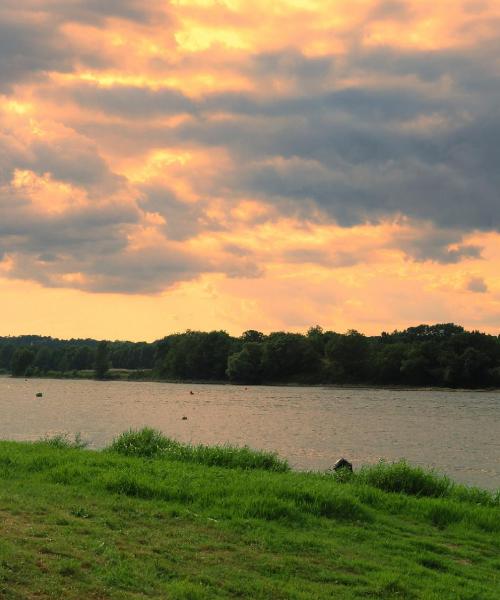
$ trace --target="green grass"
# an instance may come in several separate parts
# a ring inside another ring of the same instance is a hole
[[[307,599],[420,598],[428,600],[497,600],[500,587],[500,509],[498,496],[486,492],[432,482],[437,475],[422,476],[418,469],[405,464],[383,465],[348,476],[269,470],[246,460],[232,458],[210,467],[202,453],[180,454],[162,450],[138,456],[121,453],[119,441],[135,439],[141,454],[151,441],[162,447],[164,439],[153,432],[129,432],[106,451],[95,452],[48,440],[33,444],[0,442],[0,598],[10,600],[38,598],[69,599],[193,599],[230,598],[303,600]],[[221,447],[214,455],[233,454],[234,449]]]
[[[184,444],[166,437],[160,432],[148,427],[138,430],[130,430],[117,437],[110,446],[109,451],[118,453],[127,456],[134,456],[148,458],[166,458],[186,462],[191,462],[213,466],[220,466],[232,468],[253,469],[261,469],[284,472],[290,470],[287,461],[280,459],[275,453],[253,450],[248,447],[236,447],[228,445],[218,446],[213,446]]]

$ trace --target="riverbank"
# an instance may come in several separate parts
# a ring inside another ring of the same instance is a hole
[[[169,448],[149,453],[150,458],[120,454],[125,446],[129,455],[142,445],[133,441],[114,451],[93,452],[69,446],[61,439],[45,443],[0,442],[0,513],[2,533],[0,548],[0,596],[9,600],[30,598],[101,599],[163,598],[178,599],[233,598],[289,599],[356,598],[496,599],[500,582],[500,507],[492,494],[452,486],[433,476],[401,466],[353,477],[310,473],[287,472],[282,463],[252,461],[252,454],[226,456],[230,450],[173,452]]]
[[[95,378],[92,371],[88,370],[76,372],[66,372],[58,374],[52,373],[48,375],[39,374],[26,377],[15,377],[7,373],[0,373],[0,378],[55,380],[72,380],[138,382],[145,382],[192,385],[225,385],[243,388],[256,387],[280,387],[303,388],[314,388],[346,390],[376,390],[399,391],[438,392],[500,392],[500,388],[495,387],[489,388],[456,388],[433,386],[421,386],[387,385],[375,384],[371,385],[363,384],[302,383],[295,383],[265,382],[258,384],[247,385],[234,383],[224,380],[182,380],[162,379],[152,375],[152,371],[146,370],[139,371],[123,369],[113,369],[109,376],[101,380]]]

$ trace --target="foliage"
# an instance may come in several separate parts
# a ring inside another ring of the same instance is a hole
[[[245,331],[238,339],[223,331],[189,331],[169,335],[152,343],[84,340],[60,340],[48,337],[26,336],[0,338],[0,368],[18,376],[60,376],[83,377],[100,365],[94,374],[99,378],[145,379],[150,378],[174,381],[227,381],[244,384],[284,383],[427,386],[443,386],[455,388],[500,387],[500,337],[473,331],[465,331],[463,327],[453,324],[419,325],[420,326],[369,337],[353,329],[344,334],[323,329],[319,326],[311,327],[305,335],[280,331],[266,335],[256,330]]]

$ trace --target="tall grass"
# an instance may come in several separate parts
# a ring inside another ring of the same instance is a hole
[[[404,460],[391,463],[382,460],[376,465],[362,467],[359,471],[353,473],[343,470],[332,474],[337,483],[350,483],[379,489],[385,492],[403,494],[411,496],[434,498],[448,498],[460,502],[465,502],[476,505],[496,507],[500,506],[500,490],[495,493],[482,489],[456,484],[448,478],[432,470],[409,464]]]
[[[356,478],[357,482],[366,484],[383,490],[387,492],[395,492],[404,493],[410,495],[432,497],[443,497],[449,495],[453,483],[447,477],[436,474],[434,471],[424,469],[420,467],[409,464],[404,460],[393,463],[388,463],[384,461],[380,461],[377,465],[364,467],[356,474]]]
[[[72,439],[68,433],[61,433],[51,436],[46,436],[37,442],[54,448],[63,449],[73,448],[78,449],[82,449],[88,447],[88,442],[84,440],[78,431]]]
[[[274,452],[257,451],[247,447],[237,447],[229,445],[219,446],[194,445],[181,443],[164,436],[161,432],[148,427],[138,430],[130,429],[114,439],[108,450],[122,455],[151,458],[160,458],[164,457],[173,460],[196,463],[213,466],[219,466],[231,468],[252,469],[260,469],[278,472],[290,471],[287,461],[280,458]]]

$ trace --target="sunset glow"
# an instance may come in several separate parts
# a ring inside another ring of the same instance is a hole
[[[341,332],[353,327],[370,334],[427,322],[452,322],[498,334],[500,322],[500,169],[498,143],[500,136],[500,3],[495,1],[429,0],[254,0],[124,0],[105,2],[78,0],[3,0],[0,7],[0,304],[3,314],[0,335],[34,333],[64,337],[152,339],[183,329],[224,329],[236,335],[247,329],[304,331],[314,323]]]

